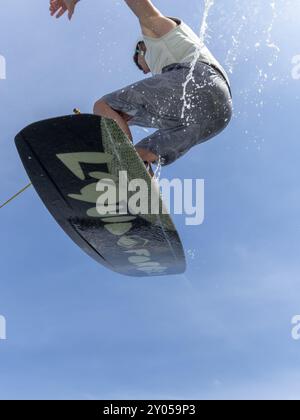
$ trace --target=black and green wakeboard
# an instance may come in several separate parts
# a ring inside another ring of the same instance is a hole
[[[156,189],[157,199],[159,203],[159,214],[133,214],[128,206],[125,214],[112,214],[100,215],[97,209],[97,201],[102,193],[96,190],[99,182],[117,181],[119,171],[127,171],[129,181],[142,178],[150,189],[154,181],[149,175],[143,162],[137,154],[133,145],[114,121],[89,114],[83,114],[55,118],[35,123],[22,130],[16,137],[16,145],[25,168],[34,187],[47,208],[58,223],[76,244],[89,255],[109,269],[124,275],[137,277],[174,275],[182,273],[186,270],[185,258],[181,241],[170,216],[165,212],[158,188]],[[149,209],[154,195],[149,197]]]

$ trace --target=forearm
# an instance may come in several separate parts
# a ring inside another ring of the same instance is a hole
[[[159,10],[152,4],[151,0],[125,0],[125,1],[128,6],[137,17],[141,20],[143,20],[153,16],[161,16],[161,14]]]

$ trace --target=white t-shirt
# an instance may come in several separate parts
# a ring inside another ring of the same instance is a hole
[[[159,38],[154,38],[144,35],[143,37],[147,50],[145,55],[145,59],[153,75],[162,73],[163,68],[171,64],[188,62],[189,63],[193,61],[197,50],[199,51],[199,60],[203,62],[216,67],[223,74],[229,85],[230,85],[228,76],[223,68],[204,44],[191,28],[178,18],[169,18],[173,20],[179,25],[163,36]]]

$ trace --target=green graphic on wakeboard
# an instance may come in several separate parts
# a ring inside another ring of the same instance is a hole
[[[155,180],[151,179],[144,164],[137,154],[133,145],[114,121],[87,114],[55,118],[35,123],[22,130],[16,137],[16,145],[25,168],[36,190],[52,215],[74,242],[93,258],[111,270],[124,275],[140,277],[179,274],[185,271],[185,257],[180,239],[170,216],[166,212]],[[112,184],[119,186],[120,172],[126,175],[126,190],[118,188],[113,210],[105,214],[99,211],[99,200]],[[145,187],[145,195],[140,191],[139,196],[145,210],[139,214],[134,213],[130,205],[130,200],[134,201],[136,192],[127,190],[127,183],[141,181]],[[121,199],[126,191],[129,202]],[[151,214],[154,205],[158,214]]]

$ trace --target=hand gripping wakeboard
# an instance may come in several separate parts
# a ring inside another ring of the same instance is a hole
[[[147,211],[143,214],[134,214],[127,203],[125,214],[100,214],[97,209],[98,198],[104,193],[99,187],[99,182],[107,186],[112,181],[118,183],[119,171],[127,171],[128,182],[141,178],[151,191],[154,182],[149,175],[144,164],[136,152],[131,142],[114,121],[89,114],[82,114],[55,118],[35,123],[22,130],[15,138],[17,148],[25,168],[34,187],[47,208],[58,223],[76,244],[89,255],[109,269],[124,275],[138,277],[172,275],[183,273],[186,267],[184,252],[179,236],[170,216],[165,212],[158,188],[154,188],[155,197],[150,194],[146,198],[150,207],[155,198],[159,204],[158,215]],[[119,194],[115,204],[120,207]]]

